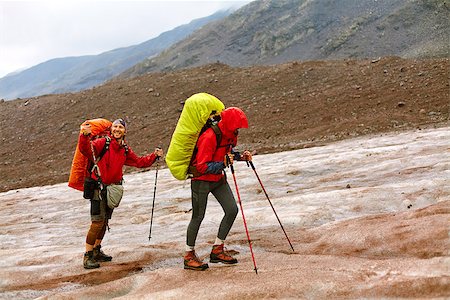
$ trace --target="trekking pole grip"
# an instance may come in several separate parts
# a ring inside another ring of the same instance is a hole
[[[232,164],[229,156],[228,155],[227,153],[226,156],[227,165],[230,167],[232,174],[234,174],[234,169],[233,164]]]

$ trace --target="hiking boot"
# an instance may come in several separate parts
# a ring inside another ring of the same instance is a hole
[[[201,271],[205,270],[209,267],[207,263],[203,263],[197,256],[194,250],[190,251],[188,251],[184,257],[184,269],[196,270]]]
[[[96,261],[101,262],[108,262],[112,260],[112,256],[106,255],[101,249],[101,245],[97,245],[99,246],[93,248],[93,256]]]
[[[210,262],[212,263],[216,263],[221,262],[227,264],[236,264],[238,261],[230,255],[231,254],[225,250],[224,244],[220,244],[222,245],[214,245],[210,254]]]
[[[100,266],[100,265],[93,257],[93,251],[89,251],[84,254],[83,263],[83,265],[85,269],[90,269],[99,268]]]

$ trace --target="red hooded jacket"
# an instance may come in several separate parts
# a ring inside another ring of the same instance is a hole
[[[237,135],[235,131],[240,128],[248,128],[248,124],[247,117],[241,109],[234,107],[230,107],[221,112],[221,120],[218,124],[219,129],[221,130],[222,136],[220,145],[218,147],[216,136],[212,128],[207,129],[199,138],[197,142],[197,153],[192,163],[202,175],[194,178],[191,180],[199,180],[217,182],[223,178],[223,172],[216,174],[208,173],[208,163],[214,162],[223,163],[225,155],[231,151],[237,144]]]
[[[150,167],[156,159],[156,155],[153,153],[140,157],[135,154],[132,149],[128,146],[128,152],[126,153],[124,147],[120,145],[114,138],[111,138],[109,148],[97,164],[99,168],[102,182],[107,185],[121,182],[123,175],[123,166],[125,165],[140,168]],[[93,158],[92,151],[90,144],[90,137],[80,134],[79,141],[79,148],[82,154],[89,158],[92,162]],[[96,156],[103,150],[106,142],[106,138],[99,138],[91,142]]]

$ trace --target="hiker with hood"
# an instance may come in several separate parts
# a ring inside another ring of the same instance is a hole
[[[208,264],[201,261],[195,253],[195,244],[200,225],[204,217],[206,209],[208,196],[211,192],[220,204],[224,212],[219,228],[217,236],[210,254],[210,263],[216,263],[221,262],[227,264],[236,264],[238,260],[229,254],[224,247],[225,240],[235,220],[238,210],[235,199],[224,174],[224,169],[235,160],[251,160],[253,155],[248,151],[244,151],[241,156],[238,152],[234,152],[232,148],[236,146],[238,134],[240,128],[248,128],[248,124],[247,117],[241,109],[235,107],[231,107],[222,111],[220,115],[221,119],[217,124],[221,134],[220,145],[216,145],[218,141],[215,132],[213,128],[208,128],[205,132],[201,134],[197,142],[197,151],[192,160],[190,170],[194,176],[191,181],[192,215],[190,222],[187,229],[187,239],[186,252],[184,256],[184,268],[194,270],[204,270],[208,268]]]
[[[125,137],[127,130],[126,122],[122,119],[117,119],[112,124],[110,133],[107,137],[98,138],[92,141],[90,139],[91,129],[89,124],[83,124],[81,127],[81,133],[79,137],[79,148],[82,154],[87,157],[93,162],[97,157],[96,166],[90,176],[96,180],[100,179],[101,183],[104,187],[114,186],[119,188],[119,194],[118,201],[120,201],[121,197],[124,165],[140,168],[150,167],[158,157],[162,157],[163,153],[162,149],[156,148],[153,153],[139,157],[133,151],[125,142]],[[101,243],[106,231],[108,225],[108,221],[111,217],[113,210],[119,204],[112,205],[106,195],[105,190],[96,185],[91,202],[90,215],[91,213],[91,224],[86,239],[86,250],[83,260],[83,265],[85,269],[99,268],[99,262],[111,261],[112,257],[104,253],[101,249]]]

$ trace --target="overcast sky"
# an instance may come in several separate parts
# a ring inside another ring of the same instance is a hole
[[[117,1],[109,0],[75,1],[71,0],[55,1],[8,1],[0,0],[0,78],[11,72],[21,69],[30,67],[53,58],[71,56],[95,54],[121,47],[137,44],[156,37],[161,33],[172,29],[180,25],[188,23],[192,20],[210,15],[219,10],[235,6],[239,7],[251,1],[209,0],[190,1],[186,0],[165,0]]]

